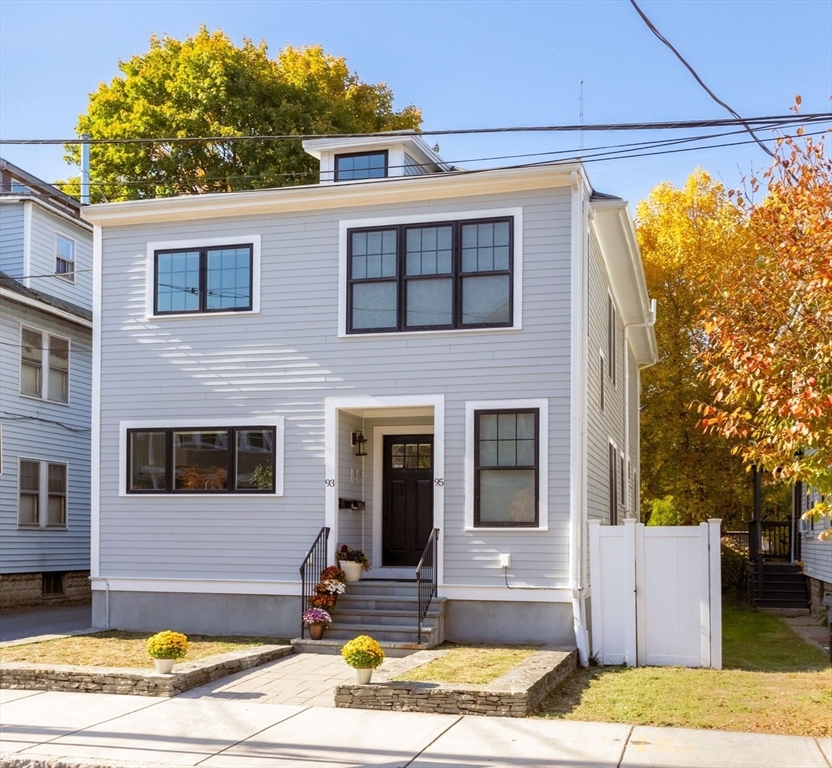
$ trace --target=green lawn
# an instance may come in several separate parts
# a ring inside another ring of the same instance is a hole
[[[497,679],[535,653],[537,647],[523,646],[459,645],[447,642],[441,647],[450,649],[439,658],[409,671],[394,679],[404,681],[468,684],[487,684]]]
[[[727,604],[723,611],[723,670],[645,667],[592,667],[580,670],[561,685],[543,704],[539,716],[553,718],[816,736],[832,736],[832,671],[822,651],[806,643],[778,618]]]

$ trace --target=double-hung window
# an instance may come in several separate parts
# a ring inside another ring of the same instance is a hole
[[[535,409],[516,410],[479,410],[474,413],[475,493],[474,525],[480,527],[537,527],[539,523],[539,411]]]
[[[71,282],[75,281],[75,253],[76,245],[75,241],[56,232],[55,243],[55,275],[59,276]]]
[[[127,429],[127,492],[133,493],[275,493],[277,430],[274,426],[248,426],[242,427],[170,428]]]
[[[67,464],[28,459],[21,459],[19,463],[19,482],[18,527],[23,528],[65,528],[67,517]]]
[[[70,343],[68,339],[23,326],[21,327],[20,393],[26,395],[56,402],[67,403],[69,399],[69,359]]]
[[[348,333],[368,333],[501,327],[511,326],[513,318],[513,218],[504,218],[407,225],[349,230],[347,249],[348,270],[347,329]]]
[[[253,306],[253,248],[251,244],[213,246],[156,250],[154,254],[154,315],[172,314],[250,311]]]

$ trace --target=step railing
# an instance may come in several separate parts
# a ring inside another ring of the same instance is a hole
[[[434,528],[429,537],[420,560],[416,568],[416,574],[418,605],[418,627],[417,642],[421,645],[422,637],[422,626],[431,602],[437,591],[437,571],[438,551],[439,529]]]
[[[301,639],[304,639],[306,626],[303,622],[302,614],[307,608],[308,599],[314,592],[314,587],[320,580],[320,574],[327,566],[327,549],[330,527],[322,527],[299,569],[302,583],[301,618]]]

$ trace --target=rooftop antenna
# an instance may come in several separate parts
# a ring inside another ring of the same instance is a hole
[[[583,79],[579,79],[579,124],[581,127],[579,134],[579,156],[581,155],[584,147],[584,132],[583,128],[584,124],[584,98]]]

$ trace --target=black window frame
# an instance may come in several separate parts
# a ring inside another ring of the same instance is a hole
[[[527,528],[534,529],[540,526],[540,409],[534,406],[529,408],[518,408],[478,409],[474,411],[474,510],[473,523],[475,528]],[[480,522],[480,469],[509,471],[517,469],[534,469],[535,474],[534,481],[535,514],[534,521],[526,522],[498,522],[492,521]],[[490,465],[483,467],[480,462],[480,415],[492,415],[511,414],[516,415],[525,413],[533,414],[535,418],[535,456],[534,465],[515,465],[503,467],[495,467]]]
[[[150,427],[139,427],[127,429],[126,440],[126,493],[138,495],[200,495],[204,494],[217,495],[273,495],[276,491],[277,464],[279,459],[278,454],[277,427],[273,425],[253,425],[249,426]],[[197,489],[174,488],[175,470],[174,463],[173,434],[182,432],[228,432],[228,445],[226,465],[228,484],[228,488],[222,489],[201,488]],[[271,432],[274,446],[271,466],[272,478],[272,485],[271,489],[247,488],[236,488],[237,432],[258,431]],[[165,480],[163,488],[149,488],[135,489],[131,488],[132,448],[132,435],[137,433],[144,434],[163,434],[165,441]]]
[[[473,329],[510,328],[514,325],[515,308],[514,303],[515,269],[514,229],[515,223],[513,216],[494,217],[418,222],[383,226],[351,228],[347,230],[347,265],[346,334],[374,334]],[[462,271],[462,232],[464,226],[471,225],[507,223],[509,227],[508,250],[509,269],[485,271],[467,272]],[[451,244],[451,273],[406,276],[406,233],[410,230],[437,228],[452,227]],[[500,323],[463,323],[463,283],[465,279],[501,275],[508,276],[508,320]],[[452,282],[451,324],[408,325],[406,321],[407,315],[407,286],[409,281],[450,278]],[[353,278],[353,233],[396,231],[396,277]],[[353,328],[353,289],[355,285],[396,281],[396,327]]]
[[[617,314],[615,304],[611,294],[608,294],[608,322],[607,337],[608,355],[607,359],[608,369],[608,375],[614,387],[617,386],[616,376],[617,372]]]
[[[344,179],[340,177],[339,161],[343,159],[361,157],[383,156],[384,160],[384,174],[383,178],[389,177],[389,154],[388,150],[379,150],[377,151],[368,151],[336,154],[334,158],[334,179],[336,182],[343,181],[349,181],[370,180],[383,177],[371,176]]]
[[[154,316],[212,314],[231,312],[249,312],[253,311],[254,273],[254,248],[252,243],[241,242],[236,244],[220,245],[212,245],[159,249],[154,252],[153,298]],[[248,302],[246,306],[211,309],[207,305],[208,292],[207,285],[208,280],[207,257],[209,251],[247,249],[249,254],[249,279]],[[180,253],[199,252],[199,285],[198,289],[199,307],[193,310],[159,310],[159,256]]]

